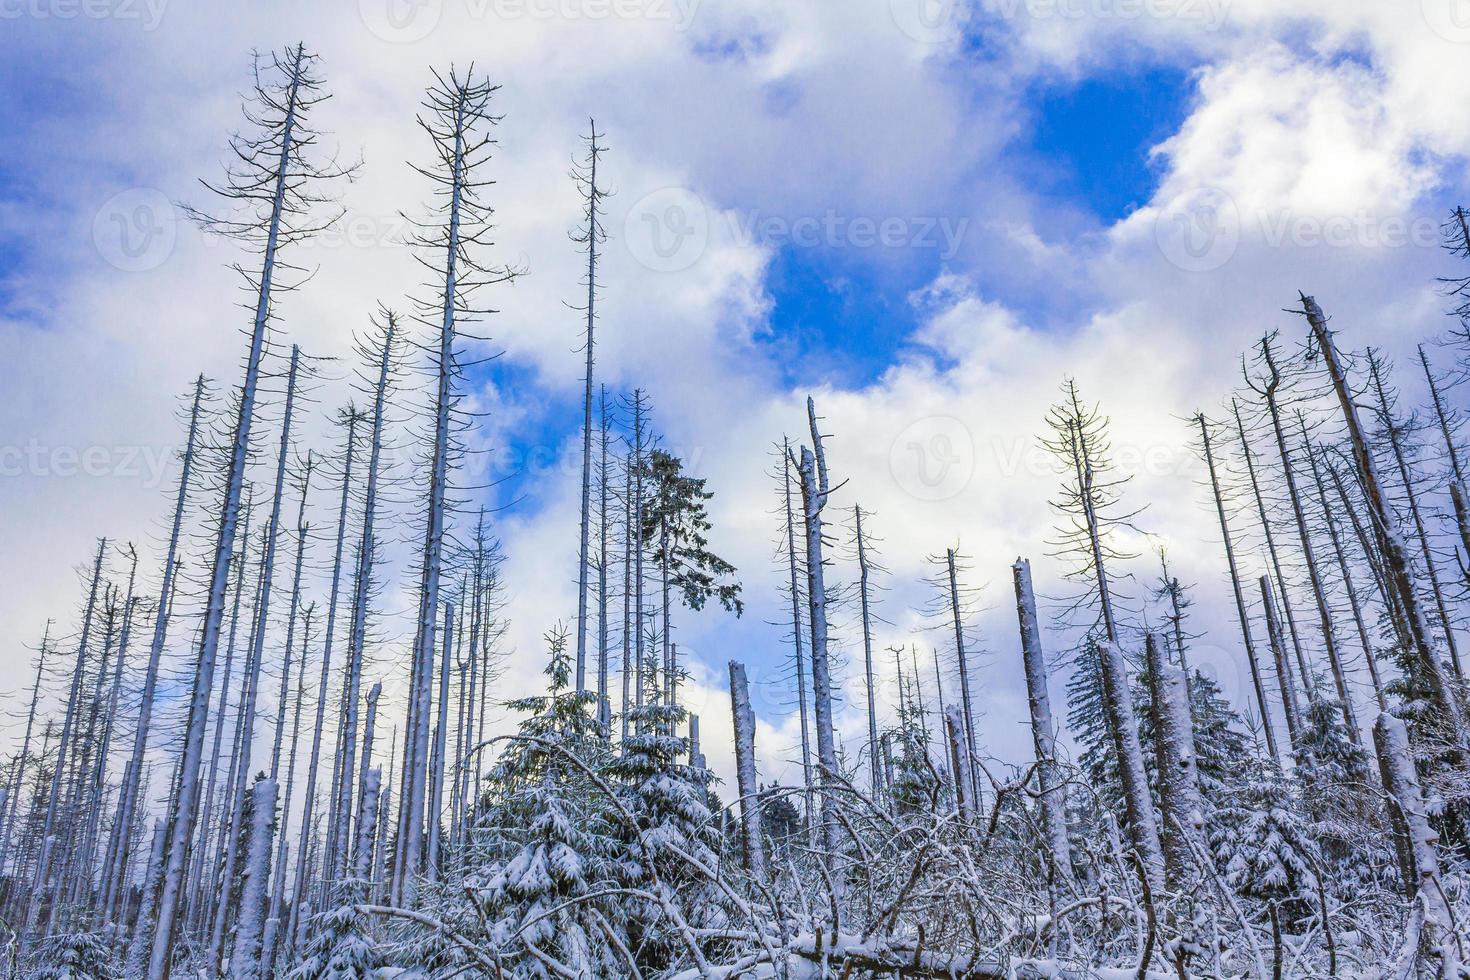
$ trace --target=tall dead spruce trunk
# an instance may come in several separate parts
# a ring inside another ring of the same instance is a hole
[[[1326,592],[1323,584],[1317,558],[1307,526],[1304,509],[1282,420],[1278,399],[1281,377],[1275,363],[1269,336],[1261,341],[1263,357],[1270,371],[1269,378],[1261,390],[1268,410],[1308,576],[1309,583],[1317,608],[1323,641],[1349,736],[1356,746],[1361,747],[1362,742],[1351,694],[1348,686]]]
[[[262,250],[262,264],[259,276],[245,276],[256,300],[244,380],[240,392],[239,411],[232,442],[218,533],[213,556],[198,658],[183,739],[178,792],[170,819],[169,844],[148,971],[149,980],[166,980],[169,974],[179,907],[192,849],[198,797],[198,780],[228,582],[229,558],[233,551],[267,326],[272,316],[272,296],[279,248],[309,235],[320,223],[311,216],[315,199],[311,186],[318,180],[342,174],[310,166],[302,152],[316,140],[304,121],[311,108],[325,98],[313,70],[314,59],[300,44],[272,62],[281,82],[271,87],[259,82],[255,90],[261,132],[255,138],[237,137],[236,148],[241,170],[230,175],[222,192],[228,197],[262,204],[255,220],[211,222],[213,228],[251,240]],[[266,187],[269,191],[269,206],[264,205]]]
[[[479,197],[487,182],[479,173],[494,143],[486,130],[497,121],[489,109],[496,86],[451,72],[446,76],[437,75],[425,101],[429,114],[418,121],[434,144],[437,165],[419,171],[437,184],[442,203],[433,219],[420,224],[416,244],[443,275],[439,296],[420,304],[420,320],[437,331],[437,349],[432,364],[436,377],[433,432],[413,665],[416,673],[412,685],[405,742],[394,897],[399,904],[412,902],[424,856],[431,686],[437,641],[437,616],[449,505],[447,492],[452,454],[460,451],[453,436],[460,370],[455,352],[460,319],[471,319],[487,311],[473,305],[474,293],[482,287],[511,279],[510,271],[492,271],[474,254],[488,243],[490,208]]]
[[[1169,881],[1177,889],[1184,885],[1195,862],[1195,853],[1204,843],[1201,834],[1204,822],[1203,806],[1199,789],[1193,728],[1190,716],[1187,679],[1182,668],[1168,662],[1156,634],[1151,632],[1145,636],[1159,780],[1160,801],[1163,817],[1162,840]]]
[[[575,669],[576,692],[580,694],[586,691],[590,528],[591,506],[593,373],[595,361],[595,347],[597,248],[602,239],[600,203],[602,194],[597,185],[597,165],[601,151],[594,120],[589,120],[590,134],[586,139],[588,150],[585,163],[574,172],[585,203],[585,229],[573,240],[586,246],[587,255],[585,325],[584,339],[585,357],[578,592],[577,635]]]
[[[1260,715],[1262,729],[1270,755],[1279,761],[1281,757],[1251,628],[1214,455],[1208,420],[1201,412],[1194,417],[1199,428],[1215,506],[1221,530],[1222,538],[1238,619],[1241,629],[1244,648]]]
[[[1407,559],[1406,550],[1383,492],[1382,484],[1359,417],[1357,405],[1343,369],[1325,315],[1312,297],[1301,294],[1300,300],[1337,396],[1380,548],[1384,558],[1389,584],[1400,606],[1412,648],[1448,735],[1460,756],[1464,757],[1465,731],[1458,697],[1435,647]]]
[[[836,791],[839,774],[835,739],[826,611],[825,565],[822,515],[830,494],[828,471],[813,399],[808,397],[807,408],[812,448],[802,446],[797,469],[800,476],[805,526],[808,620],[810,627],[815,724],[819,767],[822,842],[823,846],[822,861],[830,872],[834,866],[841,838],[836,812]]]

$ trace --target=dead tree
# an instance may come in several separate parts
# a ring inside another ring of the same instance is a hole
[[[606,195],[597,184],[597,164],[604,147],[600,146],[594,119],[589,121],[590,133],[585,139],[587,151],[584,161],[574,167],[573,176],[584,202],[584,226],[573,238],[574,242],[585,246],[587,255],[585,323],[584,340],[585,359],[579,562],[578,581],[578,614],[575,671],[576,692],[580,694],[586,690],[586,683],[590,517],[590,498],[592,463],[592,416],[597,284],[597,246],[605,240],[602,224],[601,200]]]
[[[831,493],[827,464],[813,399],[808,396],[807,409],[812,447],[803,446],[796,467],[800,476],[804,518],[808,621],[810,629],[814,710],[821,798],[822,860],[830,873],[840,846],[841,834],[838,822],[836,792],[840,776],[836,751],[829,653],[823,529],[823,512]]]
[[[1340,702],[1344,721],[1354,745],[1360,747],[1362,743],[1353,703],[1338,647],[1338,642],[1314,547],[1307,526],[1305,513],[1281,416],[1279,397],[1282,381],[1268,335],[1261,340],[1262,357],[1269,371],[1268,379],[1258,389],[1265,402],[1270,419],[1312,593],[1317,607],[1324,646]]]
[[[247,215],[238,218],[206,219],[207,226],[258,247],[263,261],[258,275],[241,271],[255,300],[249,348],[232,443],[199,648],[182,748],[179,789],[172,812],[167,864],[164,871],[147,980],[168,980],[175,940],[174,933],[194,837],[200,767],[228,581],[229,559],[233,550],[267,328],[270,321],[280,248],[309,236],[325,224],[314,206],[323,200],[316,189],[320,182],[344,174],[340,167],[312,165],[306,154],[318,140],[307,121],[311,109],[326,98],[315,70],[315,58],[298,45],[272,60],[273,81],[257,77],[252,106],[246,113],[256,132],[233,140],[237,166],[218,189],[225,198],[247,204]]]
[[[1202,413],[1196,413],[1195,420],[1200,429],[1202,446],[1210,479],[1212,494],[1222,534],[1222,539],[1247,661],[1251,676],[1268,751],[1274,759],[1280,760],[1281,756],[1266,695],[1265,687],[1255,647],[1219,478],[1216,467],[1208,421]]]
[[[1402,484],[1409,512],[1445,642],[1455,674],[1464,676],[1449,614],[1419,503],[1415,480],[1409,464],[1402,429],[1394,417],[1393,405],[1383,378],[1383,365],[1375,351],[1370,348],[1368,352],[1369,375],[1378,406],[1378,413],[1386,441]]]
[[[759,881],[765,881],[767,870],[764,842],[761,826],[759,790],[756,776],[755,757],[755,717],[750,701],[748,681],[744,664],[731,660],[729,666],[737,781],[746,869]]]
[[[1312,297],[1301,294],[1300,301],[1337,396],[1381,552],[1384,557],[1387,577],[1400,606],[1413,653],[1452,743],[1463,748],[1465,733],[1458,697],[1435,648],[1407,559],[1406,551],[1387,501],[1358,413],[1358,408],[1339,358],[1325,315]]]
[[[1024,669],[1027,685],[1031,727],[1036,754],[1041,791],[1040,800],[1048,857],[1052,865],[1054,880],[1053,895],[1073,887],[1074,879],[1066,821],[1066,785],[1061,776],[1056,744],[1056,728],[1053,719],[1047,682],[1047,667],[1043,650],[1029,561],[1019,557],[1012,566]]]

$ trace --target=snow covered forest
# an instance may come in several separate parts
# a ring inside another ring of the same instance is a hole
[[[495,179],[503,93],[478,66],[428,73],[403,209],[422,285],[414,296],[364,297],[353,363],[297,347],[281,296],[314,288],[303,246],[331,229],[357,167],[314,127],[313,110],[332,95],[326,65],[299,44],[258,58],[241,118],[218,120],[226,163],[187,210],[202,229],[245,247],[240,294],[198,312],[200,329],[241,331],[241,372],[178,392],[182,451],[157,553],[98,529],[92,554],[30,556],[81,568],[75,604],[8,627],[34,633],[31,684],[6,698],[16,725],[0,759],[0,975],[9,978],[330,978],[1139,977],[1470,977],[1470,695],[1456,621],[1470,597],[1469,277],[1437,280],[1449,326],[1396,364],[1331,296],[1241,296],[1240,316],[1285,318],[1240,357],[1236,392],[1173,425],[1204,466],[1197,504],[1212,526],[1238,629],[1211,639],[1249,672],[1250,693],[1236,704],[1190,657],[1202,638],[1189,612],[1198,588],[1173,574],[1166,546],[1146,550],[1148,516],[1113,457],[1107,412],[1058,367],[1056,403],[1033,429],[1055,466],[1054,527],[1035,531],[1034,553],[1062,562],[1064,580],[1033,583],[1029,556],[934,554],[929,636],[880,646],[883,514],[865,510],[818,400],[772,441],[770,532],[781,568],[791,709],[800,719],[794,780],[770,777],[745,662],[728,663],[728,704],[691,712],[680,623],[743,614],[742,574],[711,545],[714,486],[659,438],[659,409],[643,389],[611,390],[598,376],[600,293],[609,138],[593,123],[568,147],[583,214],[571,241],[586,270],[565,292],[583,332],[580,477],[575,606],[544,629],[543,649],[509,651],[498,509],[484,506],[486,406],[476,398],[475,372],[494,358],[497,296],[525,270],[500,263],[495,216],[519,205]],[[1034,757],[1021,766],[992,757],[976,699],[996,670],[1025,676]],[[1016,608],[1012,635],[975,638],[973,568],[996,580],[983,601]],[[831,626],[838,606],[853,619],[857,699],[841,696]],[[719,781],[706,764],[700,735],[734,741],[735,783]],[[1470,214],[1445,215],[1443,249],[1470,262]],[[507,690],[507,657],[537,658],[541,688]]]

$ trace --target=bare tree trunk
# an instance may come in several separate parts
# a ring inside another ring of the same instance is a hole
[[[307,772],[301,833],[298,846],[290,924],[287,933],[290,938],[288,957],[294,954],[302,906],[307,893],[309,860],[308,855],[310,836],[307,831],[314,826],[318,774],[322,761],[321,757],[337,611],[340,594],[341,577],[356,445],[356,427],[360,417],[358,411],[350,410],[347,416],[347,431],[342,486],[339,504],[336,536],[321,668],[318,682],[316,710]]]
[[[150,730],[161,658],[166,642],[174,579],[178,563],[177,552],[195,457],[195,449],[204,388],[204,378],[201,374],[196,380],[180,480],[165,558],[163,578],[143,686],[130,760],[118,801],[116,833],[118,844],[113,865],[108,871],[106,894],[103,904],[103,917],[110,920],[115,915],[117,902],[121,897],[121,881],[129,859],[132,834],[131,820],[137,806],[143,762]]]
[[[592,462],[592,414],[595,349],[597,243],[600,241],[598,207],[601,194],[598,189],[596,168],[600,153],[595,122],[591,122],[585,196],[587,229],[584,241],[587,248],[587,298],[584,340],[585,350],[584,401],[581,491],[577,632],[575,671],[576,692],[580,694],[586,691],[590,525],[590,493]]]
[[[382,784],[382,768],[374,767],[367,770],[362,783],[355,849],[355,875],[364,881],[370,880],[372,874],[371,861],[373,853],[373,837],[377,822],[378,803]]]
[[[80,692],[83,679],[106,543],[104,537],[99,543],[93,565],[91,581],[68,699],[47,799],[47,807],[41,831],[43,848],[32,884],[32,894],[26,917],[27,930],[35,923],[51,871],[50,866],[55,848],[51,843],[54,837],[63,777],[76,723],[76,712],[80,702]]]
[[[1314,299],[1302,294],[1301,301],[1339,400],[1363,487],[1392,587],[1402,608],[1406,628],[1438,710],[1454,741],[1463,751],[1465,732],[1457,695],[1435,649],[1407,560],[1405,549],[1383,494],[1382,485],[1358,416],[1358,409],[1338,359],[1338,355],[1324,315]]]
[[[1268,576],[1262,575],[1259,581],[1268,636],[1274,659],[1283,708],[1293,752],[1299,764],[1304,763],[1302,738],[1305,730],[1300,708],[1275,607],[1274,593]]]
[[[1315,699],[1314,677],[1305,657],[1278,552],[1273,531],[1255,467],[1254,457],[1244,425],[1238,404],[1233,404],[1235,417],[1243,455],[1267,546],[1272,568],[1276,578],[1275,586],[1278,591],[1304,693],[1310,702]]]
[[[768,875],[760,814],[760,803],[755,761],[755,717],[750,701],[748,681],[744,664],[731,660],[729,665],[736,762],[737,787],[739,792],[745,867],[757,881],[764,881]]]
[[[39,690],[49,649],[49,635],[52,622],[48,620],[38,654],[35,679],[17,766],[8,796],[8,815],[6,819],[4,836],[0,836],[0,876],[4,875],[9,854],[9,841],[13,832],[18,811],[18,804],[24,782],[26,765],[30,757],[30,747],[34,721],[39,701]],[[18,878],[20,869],[18,860],[14,873]]]
[[[961,821],[968,825],[973,823],[977,810],[973,788],[975,784],[972,763],[972,755],[969,748],[963,719],[958,705],[950,704],[944,714],[948,754],[956,805]]]
[[[1365,664],[1368,669],[1379,709],[1386,710],[1387,704],[1383,686],[1379,673],[1369,631],[1342,542],[1336,517],[1329,502],[1316,453],[1307,437],[1303,420],[1303,436],[1317,492],[1318,501],[1332,546],[1334,559],[1344,586]]]
[[[1427,806],[1417,778],[1404,721],[1382,712],[1375,723],[1374,734],[1389,814],[1400,838],[1401,876],[1416,907],[1424,915],[1420,942],[1420,956],[1423,963],[1434,970],[1436,976],[1447,978],[1459,976],[1463,953],[1454,915],[1440,875],[1437,850],[1438,835],[1429,824]]]
[[[816,736],[820,779],[822,784],[821,819],[824,867],[831,871],[840,846],[840,836],[833,793],[839,776],[833,715],[826,612],[825,567],[822,512],[828,501],[829,489],[828,473],[813,400],[809,396],[807,406],[813,448],[802,447],[799,466],[805,522],[808,617],[811,633],[812,665]]]
[[[290,205],[291,180],[302,176],[293,170],[300,148],[295,131],[298,115],[312,89],[304,47],[298,44],[292,53],[287,78],[285,109],[279,127],[279,153],[273,173],[271,210],[265,229],[265,243],[250,345],[226,483],[218,540],[215,547],[198,661],[184,737],[179,787],[169,842],[170,850],[159,901],[159,912],[147,980],[168,980],[174,943],[174,932],[194,835],[198,794],[198,780],[228,579],[229,557],[232,553],[249,446],[259,375],[271,305],[273,279],[285,211]]]
[[[382,683],[376,683],[368,694],[363,736],[362,767],[359,779],[361,785],[366,788],[368,784],[370,773],[376,771],[378,775],[376,790],[382,792],[382,768],[371,769],[377,709],[382,690]],[[352,865],[357,871],[359,877],[367,878],[370,873],[371,850],[375,821],[359,822],[355,854]],[[374,817],[379,802],[374,799]],[[362,850],[365,840],[368,849],[366,853]]]
[[[974,729],[974,718],[968,659],[964,638],[964,630],[959,597],[956,570],[956,555],[954,549],[947,549],[946,555],[950,603],[963,710],[964,732],[970,767],[972,803],[978,810],[980,793],[973,761],[977,756],[977,741]]]
[[[1052,865],[1054,902],[1063,891],[1074,887],[1075,877],[1072,865],[1066,820],[1066,787],[1060,776],[1056,744],[1056,729],[1052,714],[1047,683],[1047,668],[1043,650],[1029,561],[1020,557],[1012,565],[1024,669],[1027,684],[1031,726],[1036,753],[1041,791],[1040,800],[1048,857]]]
[[[1116,739],[1121,748],[1118,761],[1123,786],[1129,836],[1148,889],[1155,901],[1165,891],[1164,861],[1133,708],[1127,669],[1120,647],[1111,641],[1099,640],[1097,644],[1103,682],[1103,694],[1108,718]]]
[[[1262,728],[1270,755],[1277,760],[1281,759],[1261,671],[1254,644],[1247,609],[1215,462],[1206,417],[1201,413],[1194,416],[1199,427],[1217,513],[1245,651],[1260,714]]]
[[[125,980],[140,980],[145,974],[148,962],[150,943],[156,921],[157,899],[163,876],[168,825],[165,818],[156,818],[154,825],[147,869],[142,888],[140,905],[128,948],[124,970]]]
[[[609,739],[611,726],[609,688],[608,565],[609,528],[608,524],[609,438],[606,386],[601,388],[599,495],[599,544],[597,600],[598,604],[598,628],[597,691],[598,717],[604,740]]]
[[[806,665],[803,647],[802,622],[800,613],[801,591],[798,582],[797,557],[791,483],[792,456],[789,440],[783,440],[783,488],[793,639],[801,737],[801,758],[805,792],[804,818],[809,832],[813,828],[812,817],[815,807],[813,769],[812,765],[806,684]]]
[[[243,877],[240,911],[230,962],[230,980],[258,980],[262,975],[261,950],[269,882],[270,862],[277,796],[276,781],[268,778],[256,781],[251,792],[253,811]]]
[[[1379,363],[1370,350],[1370,374],[1390,450],[1403,486],[1417,540],[1424,563],[1441,628],[1455,674],[1464,677],[1462,669],[1452,626],[1420,508],[1414,480],[1400,438],[1397,425],[1394,421],[1383,381]]]
[[[1470,504],[1467,500],[1466,486],[1457,448],[1455,444],[1437,381],[1432,372],[1422,344],[1417,348],[1427,381],[1440,430],[1445,443],[1447,453],[1451,466],[1451,480],[1450,491],[1460,543],[1464,550],[1466,563],[1470,563]]]
[[[1338,642],[1316,555],[1306,523],[1305,514],[1276,398],[1279,375],[1267,337],[1261,344],[1272,375],[1267,385],[1265,398],[1277,446],[1313,596],[1316,602],[1324,645],[1349,736],[1355,746],[1362,748],[1362,737],[1338,648]],[[1305,420],[1301,418],[1304,440],[1306,435]]]
[[[862,525],[862,509],[855,504],[854,511],[858,559],[860,571],[860,601],[864,650],[865,684],[869,737],[868,752],[871,790],[876,800],[882,789],[882,771],[879,754],[879,740],[877,723],[870,604],[870,568],[867,556],[866,543]]]
[[[444,608],[444,633],[439,685],[438,703],[433,750],[431,755],[430,788],[425,866],[425,878],[431,882],[438,881],[444,789],[452,638],[455,624],[455,605],[447,602]]]
[[[384,417],[393,345],[396,335],[396,317],[388,312],[381,343],[381,358],[374,393],[362,532],[357,553],[357,565],[354,577],[348,652],[344,673],[341,722],[339,726],[323,875],[328,884],[347,868],[358,706],[367,623],[367,611],[371,598],[372,573],[375,562],[375,516],[381,465]]]
[[[288,836],[300,737],[300,726],[305,687],[305,677],[311,639],[312,618],[315,608],[314,604],[305,611],[301,654],[297,677],[290,744],[281,814],[277,831],[276,860],[265,940],[263,944],[262,964],[267,974],[271,976],[276,960],[284,904],[287,863],[290,848]],[[298,834],[303,841],[309,841],[310,823],[304,819]],[[288,945],[292,933],[287,930]]]
[[[256,612],[252,646],[246,672],[246,686],[242,704],[240,731],[236,740],[239,754],[229,832],[225,838],[225,860],[210,947],[210,963],[218,963],[223,951],[226,928],[230,913],[228,898],[238,859],[238,848],[231,845],[241,834],[254,737],[254,728],[269,614],[275,558],[284,492],[300,354],[298,346],[293,345],[287,387],[270,520],[263,554],[262,587]],[[155,947],[154,961],[157,970],[158,953]],[[164,926],[160,920],[160,938]]]
[[[1176,889],[1184,886],[1195,863],[1195,855],[1204,844],[1201,833],[1204,823],[1204,813],[1199,788],[1193,728],[1189,710],[1188,683],[1182,669],[1168,662],[1156,635],[1151,632],[1145,636],[1159,777],[1159,794],[1163,818],[1162,837],[1166,869],[1170,881]]]

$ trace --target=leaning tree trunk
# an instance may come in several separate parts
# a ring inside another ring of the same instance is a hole
[[[159,903],[159,912],[148,972],[149,980],[168,980],[174,946],[174,932],[194,836],[198,794],[198,779],[228,581],[229,558],[232,554],[246,467],[249,461],[250,437],[267,326],[271,311],[272,286],[294,160],[300,149],[294,133],[307,59],[300,44],[293,53],[285,110],[280,124],[279,153],[274,172],[271,211],[266,228],[261,275],[257,281],[257,299],[237,422],[232,442],[218,538],[214,551],[198,660],[183,739],[179,789],[172,820],[168,856]]]
[[[53,842],[67,757],[76,723],[76,711],[80,701],[80,696],[106,543],[104,537],[99,542],[92,573],[90,586],[64,720],[47,797],[47,806],[41,829],[42,850],[32,884],[32,893],[25,920],[27,929],[35,922],[50,874],[50,866],[54,850]]]
[[[1370,348],[1370,374],[1390,451],[1402,482],[1409,511],[1445,640],[1455,674],[1464,677],[1451,622],[1418,499],[1415,481],[1410,469],[1397,427],[1394,421],[1378,362],[1373,360]]]
[[[217,963],[223,951],[225,932],[231,910],[227,899],[234,879],[238,860],[238,848],[231,845],[241,834],[254,737],[254,728],[268,623],[274,566],[284,492],[300,354],[298,346],[293,345],[287,387],[270,520],[263,554],[262,585],[255,617],[253,639],[246,674],[246,686],[242,704],[240,730],[236,741],[239,757],[235,770],[236,781],[233,791],[233,805],[229,832],[222,842],[225,846],[224,872],[219,885],[219,903],[216,910],[210,948],[210,963]],[[158,961],[158,952],[155,948],[153,960]],[[160,936],[164,924],[160,919]]]
[[[1298,631],[1294,611],[1283,572],[1269,514],[1265,502],[1255,465],[1254,453],[1249,441],[1238,404],[1233,403],[1234,413],[1243,456],[1275,579],[1275,586],[1278,592],[1304,694],[1310,702],[1315,699],[1313,675],[1308,665]]]
[[[195,456],[196,441],[205,379],[200,375],[196,380],[180,480],[165,558],[163,578],[143,686],[139,711],[127,776],[119,792],[116,833],[118,844],[113,867],[108,872],[107,899],[104,903],[103,917],[112,919],[121,890],[121,880],[129,860],[132,831],[131,819],[138,803],[140,780],[151,724],[161,658],[166,642],[174,576],[177,570],[177,551]]]
[[[1269,754],[1279,762],[1281,758],[1262,675],[1253,639],[1250,622],[1214,457],[1206,417],[1201,413],[1195,416],[1201,432],[1202,442],[1221,531],[1225,554],[1246,655]]]
[[[1047,683],[1047,668],[1043,650],[1029,561],[1019,557],[1012,566],[1024,668],[1027,686],[1031,725],[1041,787],[1040,806],[1048,856],[1053,868],[1053,889],[1054,901],[1066,889],[1072,889],[1075,881],[1066,821],[1066,786],[1061,774],[1056,745],[1056,729],[1052,714]]]
[[[1390,582],[1400,605],[1415,655],[1438,711],[1462,757],[1466,734],[1458,697],[1435,647],[1407,559],[1407,553],[1388,506],[1358,413],[1357,406],[1343,370],[1325,317],[1314,298],[1301,294],[1301,301],[1339,401]]]
[[[1423,918],[1419,949],[1422,962],[1435,971],[1436,976],[1447,978],[1460,977],[1462,957],[1460,935],[1440,873],[1437,849],[1438,835],[1429,823],[1428,809],[1414,766],[1407,731],[1402,720],[1383,712],[1376,722],[1374,731],[1384,788],[1391,817],[1400,839],[1401,876],[1418,912]]]
[[[1273,378],[1266,388],[1266,400],[1274,434],[1312,593],[1318,610],[1320,627],[1326,652],[1349,736],[1355,746],[1362,748],[1362,738],[1341,658],[1331,612],[1312,541],[1308,530],[1302,501],[1276,397],[1278,376],[1269,342],[1263,339],[1263,349]]]
[[[969,668],[957,582],[955,549],[947,549],[946,556],[952,624],[956,646],[957,668],[960,682],[966,750],[971,781],[972,804],[978,808],[980,793],[974,763],[977,756],[977,740],[974,728],[974,717]]]
[[[1123,788],[1130,840],[1140,866],[1140,872],[1155,900],[1165,891],[1164,862],[1134,711],[1126,665],[1120,646],[1107,640],[1099,640],[1097,644],[1103,682],[1103,691],[1106,713],[1116,741],[1121,747],[1118,766]]]
[[[1421,343],[1417,349],[1425,374],[1439,426],[1451,466],[1450,494],[1459,538],[1466,557],[1466,561],[1470,563],[1470,503],[1456,445],[1452,435],[1451,428],[1438,385]],[[1465,565],[1467,581],[1470,585],[1470,565]]]

